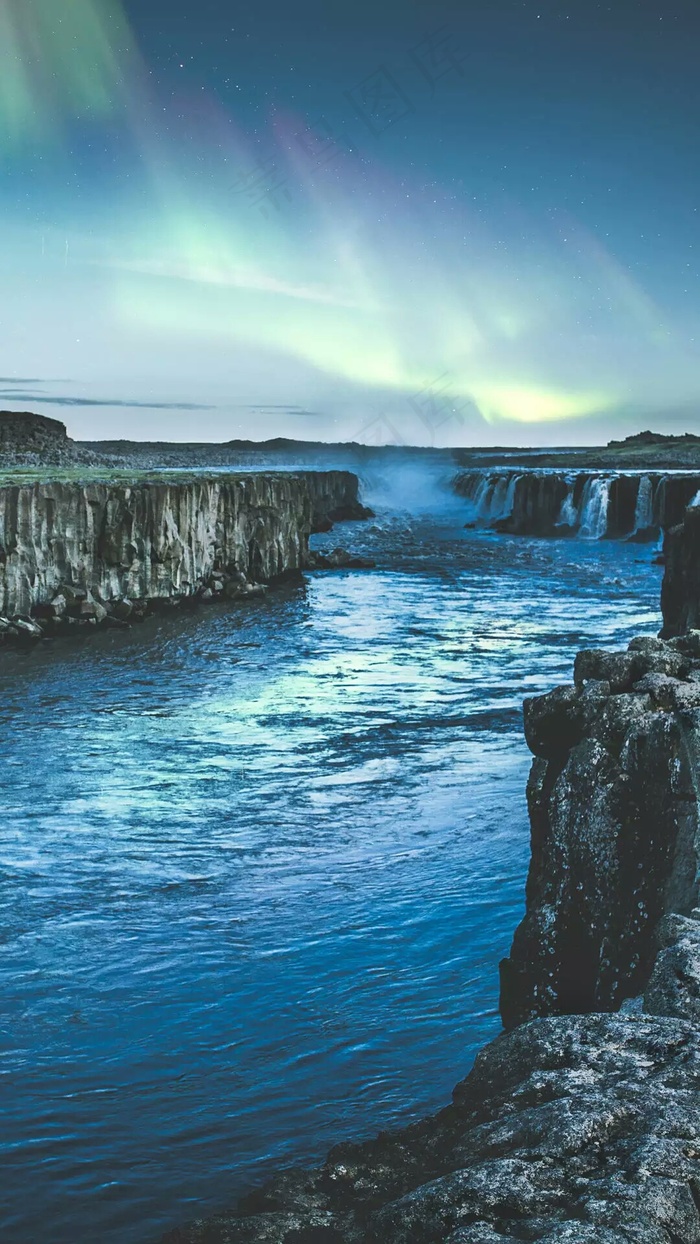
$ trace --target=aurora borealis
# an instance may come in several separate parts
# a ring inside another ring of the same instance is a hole
[[[329,4],[262,0],[253,7],[208,0],[0,0],[0,234],[2,406],[61,414],[75,436],[216,439],[283,435],[316,439],[403,440],[415,443],[587,443],[651,426],[672,431],[700,430],[697,137],[700,95],[693,55],[700,19],[690,3],[539,4],[530,2]]]

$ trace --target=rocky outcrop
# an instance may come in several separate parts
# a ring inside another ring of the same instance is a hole
[[[697,1244],[700,1234],[700,915],[698,903],[698,797],[695,736],[700,720],[700,632],[669,642],[641,636],[624,652],[583,651],[576,661],[573,684],[525,702],[526,738],[535,755],[528,792],[532,830],[532,863],[527,891],[527,912],[502,973],[502,1008],[507,1031],[480,1054],[471,1073],[454,1091],[452,1104],[437,1115],[367,1143],[339,1145],[320,1169],[286,1172],[244,1199],[235,1209],[169,1233],[167,1244],[504,1244],[509,1240],[559,1244]]]
[[[374,516],[374,512],[358,500],[358,479],[353,472],[333,470],[304,472],[312,504],[312,532],[325,532],[331,530],[334,524],[338,522],[364,520]]]
[[[462,472],[454,481],[455,491],[471,503],[474,521],[506,533],[547,536],[580,536],[588,538],[633,538],[639,541],[657,539],[660,531],[682,520],[685,509],[700,489],[700,475],[663,473],[639,474],[501,469]]]
[[[47,449],[64,447],[68,441],[66,426],[58,420],[26,412],[0,411],[0,453],[17,450],[41,451]]]
[[[330,514],[360,514],[357,477],[346,471],[220,475],[207,478],[151,479],[134,482],[43,483],[0,485],[0,615],[28,616],[45,610],[59,595],[85,601],[87,594],[101,608],[119,601],[139,602],[190,598],[242,574],[247,581],[266,582],[307,565],[309,533]]]
[[[662,636],[670,637],[700,626],[700,507],[693,507],[686,510],[683,521],[666,532],[664,543],[664,554],[665,570],[662,586],[661,603],[663,618]]]
[[[18,466],[46,466],[101,465],[111,460],[79,445],[68,437],[66,427],[61,421],[28,412],[0,411],[0,468]]]
[[[337,547],[328,553],[322,553],[315,551],[310,552],[307,561],[307,569],[312,570],[366,569],[372,569],[377,564],[371,559],[356,555],[341,547]]]
[[[506,1241],[545,1241],[552,1244],[693,1244],[700,1238],[700,1036],[689,1021],[668,1018],[593,1016],[536,1021],[496,1040],[477,1059],[471,1075],[455,1089],[452,1105],[435,1117],[363,1145],[339,1145],[320,1170],[284,1174],[241,1204],[240,1215],[224,1214],[169,1233],[167,1244],[502,1244]]]
[[[525,736],[535,756],[528,787],[532,842],[526,916],[516,933],[510,957],[502,964],[501,1014],[507,1028],[536,1016],[616,1010],[625,999],[642,992],[657,950],[656,937],[661,918],[670,913],[690,914],[698,902],[698,773],[700,730],[700,633],[695,632],[667,643],[652,637],[633,640],[627,653],[584,651],[577,656],[573,684],[525,702]]]

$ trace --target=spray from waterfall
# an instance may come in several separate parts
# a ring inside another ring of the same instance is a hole
[[[575,530],[578,527],[579,521],[579,514],[574,501],[574,482],[570,482],[568,489],[567,494],[562,505],[557,522],[557,526],[565,526]]]
[[[645,531],[653,526],[653,485],[649,476],[641,476],[639,483],[634,519],[634,533]]]

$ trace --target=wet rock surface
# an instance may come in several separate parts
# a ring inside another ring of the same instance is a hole
[[[319,1169],[283,1173],[228,1212],[178,1229],[164,1237],[168,1244],[494,1244],[504,1241],[545,1241],[556,1244],[696,1244],[700,1237],[700,911],[698,904],[696,728],[700,721],[700,632],[665,643],[650,635],[633,640],[627,652],[587,651],[577,657],[574,683],[525,702],[525,729],[534,758],[528,791],[532,831],[532,862],[527,891],[527,912],[502,971],[502,1009],[507,1031],[479,1054],[472,1072],[454,1091],[452,1104],[438,1115],[367,1143],[339,1145]]]
[[[310,552],[307,561],[306,568],[310,570],[364,569],[373,569],[376,564],[373,560],[356,555],[342,547],[337,547],[329,553],[323,553],[315,551]]]

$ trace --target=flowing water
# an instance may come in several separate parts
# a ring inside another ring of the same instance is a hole
[[[21,657],[4,654],[0,663],[0,713],[3,743],[2,889],[2,1237],[5,1244],[145,1244],[186,1218],[214,1211],[280,1164],[317,1158],[336,1139],[361,1137],[443,1105],[482,1043],[497,1033],[497,968],[521,914],[529,845],[524,789],[529,762],[521,731],[521,699],[569,678],[573,655],[581,644],[615,645],[658,626],[659,571],[637,547],[603,541],[539,541],[464,530],[465,503],[434,497],[416,514],[417,484],[409,481],[401,495],[380,494],[377,521],[338,529],[325,539],[373,553],[376,571],[311,576],[278,589],[246,611],[217,606]]]

